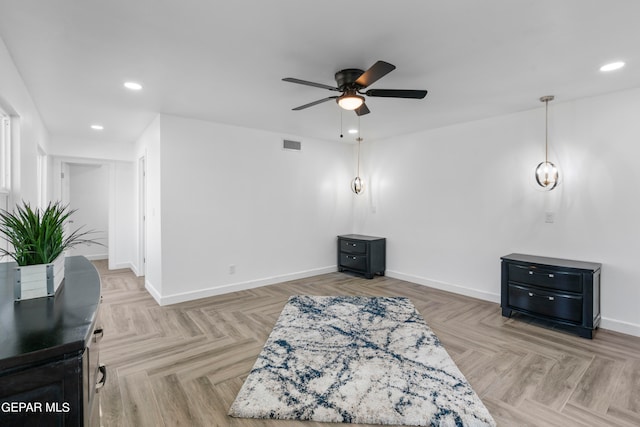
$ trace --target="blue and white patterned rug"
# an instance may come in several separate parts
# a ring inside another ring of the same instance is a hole
[[[430,426],[495,426],[495,421],[434,334],[408,298],[394,297],[338,297],[292,296],[283,310],[255,364],[230,409],[229,415],[236,417],[354,423]]]

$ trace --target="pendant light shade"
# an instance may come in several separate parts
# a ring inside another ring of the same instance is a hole
[[[555,96],[542,96],[540,101],[545,103],[545,161],[539,163],[535,171],[536,181],[544,190],[552,190],[559,184],[559,173],[557,167],[552,162],[548,161],[548,102],[553,100]]]
[[[353,179],[353,180],[351,184],[351,188],[354,193],[357,194],[361,194],[364,190],[364,183],[362,179],[358,176]]]
[[[548,161],[544,161],[539,164],[536,169],[536,180],[539,185],[545,189],[550,190],[556,187],[558,183],[559,173],[557,167],[553,163]]]

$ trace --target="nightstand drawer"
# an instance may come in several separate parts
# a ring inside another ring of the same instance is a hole
[[[340,258],[340,265],[344,267],[359,270],[363,270],[363,271],[367,269],[367,256],[363,255],[356,255],[341,253]]]
[[[365,254],[367,250],[367,243],[360,241],[344,240],[340,240],[340,248],[341,252],[351,253],[356,254]]]
[[[516,282],[544,287],[556,290],[569,292],[582,293],[582,278],[581,274],[568,272],[562,272],[550,269],[548,270],[539,268],[534,266],[528,267],[517,265],[509,265],[509,280]]]
[[[580,296],[561,294],[510,284],[508,292],[509,306],[515,308],[542,315],[573,322],[582,322],[582,308],[583,298]]]

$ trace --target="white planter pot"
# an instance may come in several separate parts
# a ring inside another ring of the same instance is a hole
[[[16,267],[14,274],[14,297],[16,301],[44,297],[55,296],[64,278],[64,269],[65,259],[64,254],[60,254],[52,263]]]

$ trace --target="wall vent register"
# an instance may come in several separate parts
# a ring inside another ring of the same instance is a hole
[[[594,330],[598,327],[601,319],[600,308],[600,286],[601,264],[519,254],[512,254],[501,257],[501,304],[503,316],[510,317],[513,311],[549,321],[553,324],[563,325],[585,338],[592,338]]]
[[[287,139],[283,140],[283,149],[287,150],[300,151],[301,149],[301,143],[300,141],[286,140]]]

